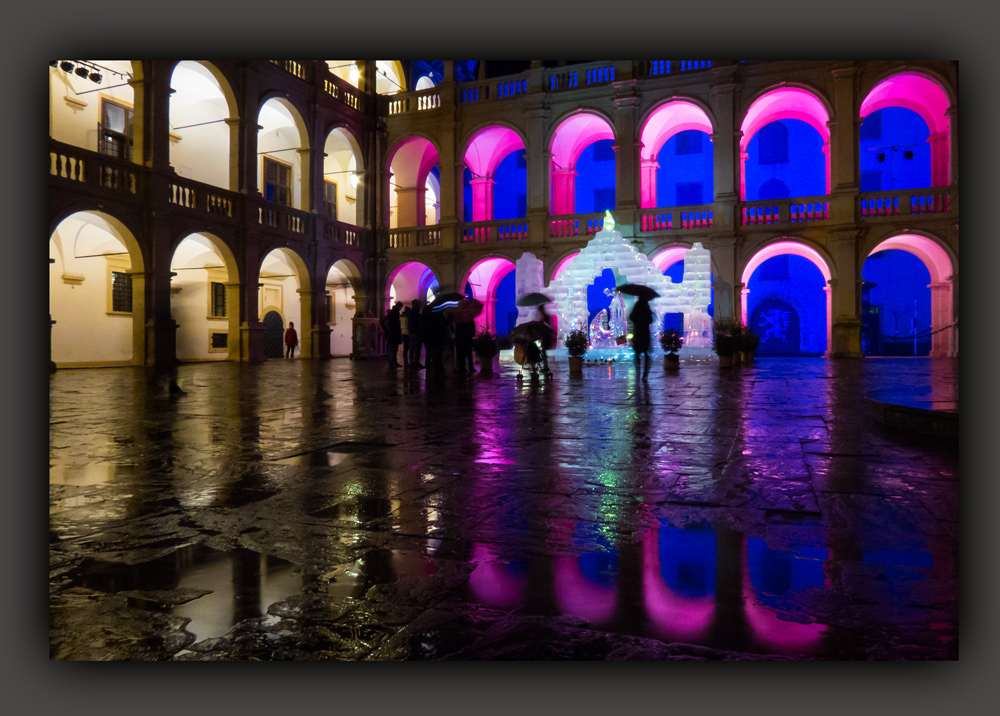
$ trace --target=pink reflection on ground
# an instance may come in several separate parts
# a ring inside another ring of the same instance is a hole
[[[477,565],[468,582],[470,590],[481,603],[500,608],[514,608],[524,604],[528,586],[526,577],[511,574],[507,566],[502,563],[496,562],[487,547],[481,544],[474,544],[472,558]]]
[[[556,600],[562,610],[567,613],[584,618],[593,623],[602,623],[612,618],[616,607],[617,587],[596,584],[589,580],[580,569],[578,557],[554,559],[554,579]]]
[[[746,538],[744,538],[742,548],[743,571],[742,588],[745,619],[755,638],[766,644],[788,652],[816,651],[827,627],[819,623],[811,623],[805,624],[781,619],[771,610],[757,602],[756,593],[751,583]]]
[[[700,640],[705,637],[714,617],[715,611],[715,594],[699,597],[689,597],[676,593],[667,586],[662,577],[659,553],[659,528],[653,528],[646,535],[643,542],[643,575],[644,597],[647,614],[659,631],[672,638],[688,641]]]

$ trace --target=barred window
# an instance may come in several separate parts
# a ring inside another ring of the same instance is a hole
[[[222,332],[213,332],[211,335],[211,348],[216,349],[224,349],[228,347],[228,333]]]
[[[132,313],[132,278],[130,274],[123,272],[112,271],[112,312]]]
[[[226,317],[227,313],[226,294],[226,288],[225,284],[217,282],[211,282],[210,286],[211,296],[210,316],[215,317]]]

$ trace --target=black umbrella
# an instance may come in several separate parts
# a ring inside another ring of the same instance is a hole
[[[525,306],[523,307],[535,306],[547,303],[552,303],[553,299],[546,295],[538,292],[533,292],[521,297],[516,301],[515,306]]]
[[[660,294],[652,288],[642,284],[626,283],[616,287],[616,290],[621,293],[634,296],[642,300],[648,301],[657,298]]]
[[[550,342],[555,338],[556,334],[555,330],[542,320],[524,322],[511,330],[508,336],[514,343],[530,343],[540,339],[543,343]]]

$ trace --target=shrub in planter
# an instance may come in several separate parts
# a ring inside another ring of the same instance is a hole
[[[683,344],[683,339],[679,331],[672,329],[667,329],[660,335],[660,342],[661,346],[665,352],[665,364],[679,364],[679,356],[677,355]]]
[[[479,359],[480,366],[485,370],[490,371],[493,366],[493,359],[499,352],[497,337],[489,328],[482,329],[473,337],[472,344],[473,351]]]
[[[744,326],[741,335],[741,342],[740,349],[744,361],[751,360],[758,346],[760,341],[760,336],[748,327]]]
[[[589,337],[586,332],[580,329],[575,329],[569,333],[565,339],[564,343],[570,358],[568,359],[571,376],[582,376],[583,358],[587,351],[589,343]]]
[[[733,356],[740,350],[742,323],[736,319],[725,318],[714,321],[713,328],[712,349],[719,357],[721,365],[732,365]]]

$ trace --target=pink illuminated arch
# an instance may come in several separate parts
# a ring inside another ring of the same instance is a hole
[[[405,305],[416,299],[426,302],[426,290],[436,278],[432,269],[420,262],[410,261],[402,264],[391,272],[386,283],[385,298],[387,305],[393,292],[395,293],[395,300],[402,301]]]
[[[679,261],[683,260],[687,249],[683,247],[670,247],[654,255],[651,260],[658,272],[662,274],[671,266]]]
[[[476,327],[481,329],[487,326],[496,326],[496,294],[498,285],[510,272],[515,270],[515,264],[505,257],[490,257],[477,262],[468,272],[460,284],[463,288],[467,282],[471,285],[474,298],[481,301],[484,305],[483,311],[475,320]]]
[[[640,164],[641,208],[652,208],[656,206],[656,180],[657,158],[664,144],[673,136],[686,130],[697,130],[712,135],[714,131],[713,125],[705,110],[692,102],[685,100],[670,100],[654,110],[644,124],[640,133],[641,148],[640,153]]]
[[[828,124],[830,120],[830,113],[823,101],[814,93],[805,89],[793,87],[782,87],[767,92],[752,103],[745,115],[740,128],[742,133],[740,141],[740,195],[742,200],[746,201],[746,172],[747,148],[754,135],[767,124],[785,119],[794,119],[803,121],[815,129],[822,139],[825,158],[826,192],[830,193],[830,130]]]
[[[426,207],[424,199],[428,174],[439,162],[438,149],[428,140],[421,137],[410,137],[401,141],[391,150],[387,159],[387,165],[391,176],[390,181],[389,192],[395,191],[398,216],[396,226],[422,226],[426,224]]]
[[[548,283],[551,283],[557,279],[579,254],[579,250],[564,257],[558,262],[553,270]]]
[[[826,355],[830,355],[832,351],[832,297],[830,287],[830,282],[833,277],[827,261],[819,251],[805,244],[796,241],[786,240],[781,240],[766,246],[756,253],[747,264],[742,273],[741,282],[743,286],[741,298],[741,318],[744,324],[748,321],[748,290],[746,286],[753,274],[760,265],[772,257],[782,255],[796,255],[807,259],[819,269],[826,283],[824,290],[826,294],[826,316],[827,344]]]
[[[868,257],[883,250],[897,249],[905,251],[919,258],[927,268],[930,275],[931,305],[931,357],[956,355],[956,329],[953,325],[954,321],[954,287],[953,283],[954,265],[950,255],[936,242],[928,237],[912,234],[903,234],[882,241],[869,252]]]
[[[474,134],[467,147],[463,156],[463,161],[472,174],[472,221],[487,221],[493,219],[493,176],[499,164],[511,153],[526,148],[522,139],[514,130],[504,127],[492,126],[481,130]]]
[[[575,166],[580,155],[586,147],[597,141],[615,138],[611,123],[605,117],[589,112],[580,112],[565,119],[556,128],[550,144],[551,163],[550,170],[551,194],[551,214],[556,215],[572,214],[575,210]]]
[[[891,76],[878,83],[865,98],[861,105],[859,115],[862,120],[872,113],[888,107],[900,107],[914,111],[924,120],[929,129],[928,143],[931,150],[931,186],[946,186],[950,184],[950,149],[951,143],[950,98],[944,88],[937,82],[925,75],[913,72],[903,72]]]

